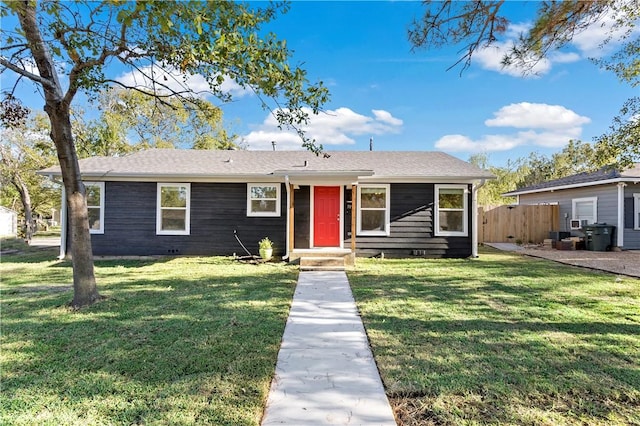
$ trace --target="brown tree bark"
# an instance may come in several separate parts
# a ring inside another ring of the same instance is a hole
[[[91,241],[89,229],[88,211],[86,201],[85,187],[82,181],[79,165],[71,130],[70,111],[68,106],[63,103],[51,103],[47,101],[45,109],[51,120],[51,137],[56,146],[66,193],[66,200],[68,207],[69,224],[72,252],[74,295],[72,304],[75,309],[90,305],[100,298],[95,279]]]
[[[45,110],[51,122],[51,138],[55,145],[63,179],[68,207],[71,235],[74,295],[72,306],[76,309],[90,305],[100,298],[95,278],[85,190],[81,177],[78,159],[72,134],[70,104],[77,90],[75,79],[70,77],[70,87],[65,95],[58,77],[54,62],[40,33],[39,24],[36,17],[35,3],[27,0],[20,4],[18,16],[39,72],[37,82],[41,84],[45,97]]]

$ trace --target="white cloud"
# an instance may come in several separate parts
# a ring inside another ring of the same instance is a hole
[[[535,78],[548,73],[551,69],[552,65],[550,59],[544,58],[534,61],[533,56],[531,59],[532,63],[532,67],[524,72],[522,68],[517,67],[513,65],[503,66],[501,62],[504,57],[510,50],[513,45],[513,41],[502,43],[496,42],[491,46],[479,49],[474,56],[482,68],[487,70],[494,71],[504,74],[516,77]]]
[[[561,52],[555,51],[557,52],[552,52],[549,56],[549,60],[553,63],[571,63],[576,62],[582,59],[582,58],[578,53],[574,52]]]
[[[529,145],[550,148],[556,148],[564,146],[571,139],[579,139],[582,132],[582,126],[592,121],[587,117],[582,116],[562,106],[521,102],[521,103],[504,106],[494,113],[494,118],[486,120],[484,124],[489,127],[501,127],[519,129],[523,130],[505,134],[491,134],[485,135],[475,140],[467,136],[456,134],[443,136],[435,144],[436,148],[450,152],[481,152],[506,151],[519,146]]]
[[[377,119],[382,122],[395,126],[400,126],[403,124],[403,120],[393,117],[389,112],[382,110],[372,110],[373,113],[376,118]]]
[[[517,39],[521,34],[529,31],[533,26],[531,22],[522,22],[518,23],[514,22],[509,24],[506,31],[506,35],[508,39],[513,40]]]
[[[490,46],[478,49],[474,55],[474,59],[484,69],[516,77],[537,77],[549,73],[555,64],[576,62],[587,57],[599,58],[609,53],[620,45],[622,36],[629,32],[637,34],[640,30],[640,24],[632,28],[618,25],[616,23],[623,12],[622,4],[626,4],[633,9],[635,0],[619,0],[617,5],[618,13],[612,7],[596,21],[592,22],[586,29],[573,35],[571,42],[560,51],[550,52],[548,56],[536,62],[531,69],[524,73],[522,69],[512,66],[503,67],[501,61],[517,41],[520,34],[526,33],[531,27],[531,23],[513,23],[509,25],[505,33],[505,39],[494,43]],[[604,45],[603,41],[610,41]],[[533,61],[533,55],[530,59]]]
[[[35,75],[39,76],[39,70],[37,66],[34,61],[33,61],[29,59],[23,61],[23,69],[28,72]]]
[[[455,135],[448,135],[441,138],[436,142],[435,147],[438,149],[449,152],[471,152],[475,153],[479,152],[504,151],[512,149],[518,146],[522,143],[519,139],[511,136],[497,135],[487,135],[478,140],[473,140],[466,136],[457,134]]]
[[[510,23],[505,33],[506,39],[501,42],[494,42],[491,46],[480,48],[474,53],[474,58],[480,65],[484,69],[515,77],[528,78],[536,78],[547,73],[551,70],[552,64],[551,60],[546,58],[541,59],[534,63],[531,69],[526,70],[526,72],[522,69],[513,65],[505,66],[502,65],[502,60],[510,51],[513,47],[520,34],[525,33],[531,28],[531,23],[526,22],[524,23]]]
[[[485,125],[492,127],[540,128],[547,129],[564,129],[578,126],[589,123],[591,121],[588,117],[580,116],[573,111],[559,105],[553,105],[534,103],[523,102],[515,104],[511,104],[503,107],[494,114],[494,118],[485,121]]]
[[[354,136],[371,135],[378,135],[390,133],[398,133],[404,121],[393,116],[386,110],[372,110],[373,116],[362,115],[346,107],[341,107],[314,115],[310,109],[306,108],[304,110],[309,116],[309,123],[302,127],[308,138],[315,139],[317,143],[325,146],[338,145],[351,145],[356,143]],[[253,131],[241,137],[241,143],[246,145],[249,149],[272,149],[271,141],[276,141],[279,150],[290,150],[301,149],[301,140],[293,131],[279,130],[277,120],[273,115],[269,114],[260,126]]]
[[[186,90],[193,92],[196,96],[205,97],[210,89],[209,84],[203,76],[199,75],[184,74],[172,68],[164,69],[158,66],[147,66],[138,70],[127,72],[115,79],[125,85],[131,87],[150,89],[154,88],[151,78],[160,84],[155,85],[156,90],[160,92],[165,92],[169,90],[176,92],[183,92]],[[251,93],[249,89],[243,88],[230,78],[225,76],[220,88],[225,93],[229,93],[234,96],[241,97]]]
[[[615,47],[619,45],[622,37],[628,32],[636,33],[640,32],[640,27],[631,28],[626,26],[616,25],[617,20],[625,17],[621,14],[625,13],[623,7],[619,12],[609,8],[606,14],[601,17],[598,21],[590,25],[583,31],[573,36],[572,42],[585,56],[598,58],[612,51]],[[630,7],[638,7],[629,0],[616,2],[618,7],[626,3]],[[603,46],[602,43],[606,40],[610,40],[610,42]]]

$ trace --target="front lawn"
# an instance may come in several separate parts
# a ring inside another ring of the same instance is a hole
[[[461,425],[468,424],[557,425],[640,425],[640,280],[592,272],[551,262],[486,250],[476,260],[358,260],[358,268],[348,275],[388,394],[401,425]]]
[[[0,264],[2,305],[0,424],[13,425],[49,424],[53,425],[158,424],[258,425],[262,415],[297,277],[295,267],[277,264],[246,265],[224,258],[170,258],[158,260],[96,261],[96,272],[100,292],[107,299],[77,313],[66,306],[72,298],[70,264],[55,261],[56,250],[3,256]]]

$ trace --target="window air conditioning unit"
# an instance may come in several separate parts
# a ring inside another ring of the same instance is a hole
[[[570,227],[572,230],[576,230],[580,229],[588,224],[589,221],[586,219],[578,220],[580,219],[574,219],[570,221]]]

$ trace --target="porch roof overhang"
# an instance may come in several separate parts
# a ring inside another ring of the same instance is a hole
[[[357,183],[359,178],[364,177],[368,177],[374,175],[374,170],[295,170],[276,170],[273,172],[273,176],[285,177],[293,184],[312,184],[322,182],[353,184]]]

